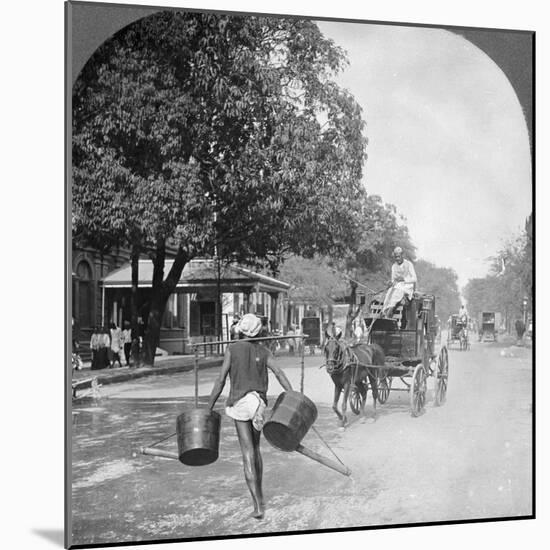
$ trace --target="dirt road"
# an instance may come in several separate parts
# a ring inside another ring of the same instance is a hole
[[[74,544],[265,533],[531,515],[532,508],[532,370],[530,349],[474,343],[470,351],[451,350],[449,387],[445,406],[435,408],[430,390],[425,413],[417,418],[410,417],[407,393],[392,392],[386,404],[379,407],[377,422],[372,422],[372,400],[369,393],[365,419],[350,414],[350,425],[340,430],[330,406],[333,390],[320,356],[306,357],[305,393],[318,404],[319,414],[315,427],[353,474],[348,478],[295,453],[282,453],[263,441],[264,485],[267,507],[266,518],[259,522],[248,517],[250,502],[242,472],[240,453],[233,425],[227,418],[223,419],[219,460],[210,466],[186,467],[176,461],[135,455],[137,449],[174,432],[175,418],[183,407],[193,405],[193,379],[191,373],[142,380],[103,388],[101,399],[77,401],[74,408],[73,481],[73,526]],[[300,373],[298,358],[279,358],[294,387],[299,387]],[[201,373],[200,396],[204,404],[217,372],[212,369]],[[303,444],[330,458],[335,458],[313,432],[308,433]],[[270,404],[281,390],[274,379],[270,383]],[[162,448],[175,450],[175,442],[169,440]]]

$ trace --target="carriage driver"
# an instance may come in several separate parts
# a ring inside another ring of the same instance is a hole
[[[413,296],[417,279],[413,264],[408,260],[403,257],[403,251],[401,247],[396,247],[393,252],[393,256],[394,262],[391,269],[391,280],[387,285],[391,285],[387,292],[382,309],[382,317],[391,318],[394,308],[406,297],[410,300]]]

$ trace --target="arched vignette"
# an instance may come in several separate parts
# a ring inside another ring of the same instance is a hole
[[[72,86],[87,61],[101,44],[119,30],[141,18],[160,11],[177,9],[168,8],[98,4],[90,4],[66,3],[66,36],[68,48],[67,67],[67,96],[70,103]],[[424,25],[429,28],[444,28],[461,36],[475,45],[493,60],[503,72],[511,84],[521,105],[528,131],[531,153],[533,141],[533,73],[534,51],[534,32],[511,30],[485,29],[472,29],[456,27],[441,27],[434,25]],[[185,8],[186,11],[203,11],[197,10]]]

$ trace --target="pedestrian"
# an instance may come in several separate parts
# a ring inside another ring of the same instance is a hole
[[[293,356],[295,352],[295,339],[290,337],[287,341],[289,355]],[[290,327],[289,331],[287,332],[287,336],[294,336],[295,332],[294,327],[295,325],[291,324]]]
[[[91,369],[94,370],[99,369],[98,355],[99,345],[99,341],[100,331],[99,326],[95,325],[93,330],[90,341],[90,348],[92,356],[91,361]]]
[[[469,317],[467,311],[464,305],[461,305],[458,315],[459,320],[466,328],[468,323]]]
[[[82,360],[79,354],[79,347],[80,349],[79,340],[79,326],[77,321],[72,317],[71,331],[72,343],[72,370],[81,370],[83,366]]]
[[[122,342],[124,353],[125,358],[126,366],[130,367],[130,362],[132,341],[131,330],[129,321],[124,321],[124,328],[122,332]]]
[[[120,353],[122,346],[122,332],[120,328],[112,321],[110,324],[110,368],[114,368],[116,362],[118,362],[120,368],[122,367]]]
[[[74,353],[78,353],[79,349],[80,331],[79,323],[72,317],[71,331],[72,343],[72,352]]]
[[[515,328],[517,335],[518,340],[518,344],[522,344],[523,340],[523,336],[525,332],[525,324],[522,319],[517,319],[515,322]]]
[[[265,511],[265,506],[262,489],[262,478],[263,466],[260,448],[260,437],[264,419],[264,412],[267,405],[268,369],[272,371],[284,390],[291,391],[292,387],[285,374],[274,361],[269,351],[261,342],[245,341],[237,341],[229,345],[226,351],[220,374],[212,389],[209,400],[209,408],[212,410],[224,387],[229,374],[230,392],[225,404],[225,415],[233,418],[243,458],[244,474],[253,502],[253,510],[251,516],[257,519],[263,519]],[[260,318],[253,314],[245,314],[239,322],[237,328],[240,338],[255,338],[261,334],[262,323]]]
[[[239,321],[239,317],[236,313],[233,317],[233,319],[232,323],[230,327],[230,340],[235,340],[238,338],[237,325]]]
[[[96,369],[102,369],[108,367],[110,364],[109,358],[110,338],[108,329],[104,326],[99,330],[98,337],[97,362]]]

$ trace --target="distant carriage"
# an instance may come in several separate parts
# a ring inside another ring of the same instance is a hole
[[[467,350],[470,348],[469,337],[468,323],[466,319],[462,319],[458,314],[454,314],[449,318],[447,336],[447,345],[449,350],[453,344],[457,344],[460,350]]]
[[[303,343],[309,350],[312,355],[315,353],[315,347],[321,346],[321,321],[319,317],[304,317],[301,321],[302,334],[308,335],[304,338]]]
[[[478,337],[480,342],[485,341],[497,341],[498,337],[496,319],[498,315],[494,312],[482,312],[480,317],[479,330]]]

